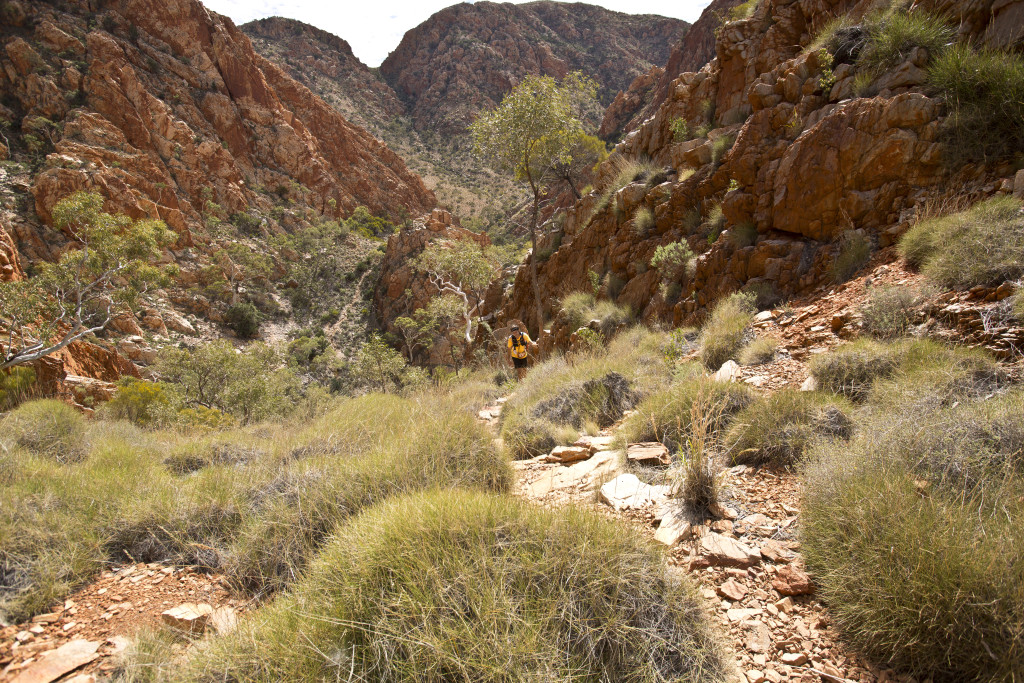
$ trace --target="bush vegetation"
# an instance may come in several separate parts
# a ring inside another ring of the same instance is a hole
[[[709,410],[715,410],[715,420],[705,426],[707,435],[714,435],[728,424],[733,415],[747,406],[752,401],[752,394],[746,385],[720,382],[700,374],[698,368],[691,366],[677,371],[677,378],[667,387],[649,395],[636,407],[636,411],[625,419],[619,431],[623,444],[658,441],[673,451],[684,449],[692,432],[693,418],[702,416]],[[702,409],[695,411],[695,405]]]
[[[880,339],[892,339],[904,336],[909,332],[914,320],[916,309],[921,300],[921,295],[916,289],[899,285],[872,288],[866,301],[861,310],[863,328],[870,336]]]
[[[859,232],[850,230],[843,233],[839,239],[837,255],[831,266],[830,271],[832,281],[837,284],[847,281],[870,260],[871,252],[871,245],[867,238]]]
[[[194,653],[171,680],[315,680],[349,676],[355,680],[447,680],[498,681],[539,679],[645,681],[720,681],[726,677],[723,657],[689,577],[667,578],[661,557],[626,528],[579,510],[545,511],[513,499],[472,493],[429,492],[384,503],[343,526],[296,588],[264,610],[262,618],[246,621],[236,633]]]
[[[753,318],[753,296],[745,293],[735,293],[723,299],[716,305],[702,329],[700,339],[700,359],[709,370],[717,370],[727,361],[736,357],[743,346],[748,334],[748,328]]]
[[[743,366],[758,365],[771,362],[774,359],[778,344],[777,340],[767,337],[757,337],[743,346],[738,355],[738,362]]]
[[[818,439],[845,439],[851,437],[853,406],[847,400],[824,393],[785,389],[760,397],[735,415],[731,426],[724,438],[724,447],[731,461],[736,464],[769,465],[779,468],[791,468],[801,461],[808,448]]]
[[[598,330],[608,338],[620,326],[629,323],[632,319],[632,314],[628,306],[619,305],[612,301],[605,299],[598,300],[595,295],[585,292],[575,292],[565,296],[560,303],[560,316],[563,316],[569,329],[574,331],[587,325],[592,321],[598,321]]]
[[[857,60],[857,65],[878,73],[898,66],[909,58],[915,48],[924,47],[932,57],[942,55],[955,36],[956,29],[943,19],[923,11],[903,11],[893,9],[870,16],[865,23],[865,39]]]
[[[643,182],[660,171],[658,168],[648,162],[619,160],[617,173],[608,185],[604,187],[595,206],[593,215],[597,215],[607,207],[617,192],[628,185],[635,182]]]
[[[42,399],[24,403],[3,420],[4,430],[15,446],[21,447],[35,455],[51,459],[59,463],[75,462],[84,456],[86,450],[85,431],[86,424],[84,418],[76,409],[64,402],[54,399]]]
[[[1024,276],[1024,215],[1020,201],[1011,197],[998,197],[979,203],[965,211],[943,217],[924,220],[913,226],[904,236],[900,243],[900,250],[910,265],[920,268],[929,279],[944,287],[964,289],[979,285],[994,285]]]
[[[1024,396],[1018,391],[922,410],[920,406],[883,405],[871,413],[849,444],[823,442],[813,450],[805,479],[802,540],[805,556],[832,614],[848,641],[877,661],[885,661],[920,680],[1011,681],[1024,676],[1024,510],[1020,491],[1024,483],[1024,435],[1020,419]]]
[[[235,588],[254,596],[274,592],[301,575],[307,562],[340,520],[388,496],[429,487],[477,487],[500,491],[509,487],[510,470],[494,449],[490,435],[469,413],[442,395],[425,400],[373,394],[361,398],[340,400],[320,418],[223,431],[212,437],[202,432],[144,431],[124,422],[95,421],[73,432],[87,445],[76,459],[60,462],[36,443],[19,445],[19,416],[10,415],[0,427],[4,448],[0,448],[0,499],[0,567],[5,578],[0,588],[0,618],[18,621],[43,610],[112,561],[128,559],[198,565],[224,571]],[[34,416],[39,410],[31,404],[25,405]]]
[[[582,358],[570,365],[564,358],[554,358],[538,366],[519,384],[515,395],[506,403],[502,414],[501,433],[506,449],[514,460],[544,454],[555,446],[572,443],[588,421],[606,427],[619,418],[624,410],[632,408],[642,396],[664,386],[668,373],[662,353],[660,336],[640,328],[635,328],[612,338],[606,353]]]

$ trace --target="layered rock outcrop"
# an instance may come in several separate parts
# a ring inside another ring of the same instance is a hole
[[[830,18],[847,11],[853,24],[873,7],[869,1],[763,0],[749,19],[727,23],[718,34],[715,59],[701,70],[680,75],[657,113],[624,139],[600,173],[605,187],[626,160],[647,158],[668,171],[648,183],[649,174],[613,192],[605,208],[598,207],[598,191],[577,203],[556,228],[552,221],[545,242],[561,246],[538,266],[549,315],[555,313],[558,298],[569,292],[590,289],[594,275],[602,280],[602,294],[632,307],[645,318],[682,323],[698,318],[718,298],[742,287],[771,300],[808,291],[832,277],[832,266],[851,239],[869,250],[893,244],[930,199],[953,192],[980,195],[996,191],[998,178],[1012,172],[1010,165],[980,165],[951,169],[945,162],[939,135],[946,107],[925,88],[926,53],[911,51],[902,65],[876,77],[870,88],[875,96],[857,97],[854,91],[855,66],[838,62],[830,71],[818,52],[805,49]],[[1022,3],[978,2],[965,6],[937,0],[917,3],[919,10],[948,11],[979,39],[999,42],[1006,33],[992,22],[997,15],[1011,16]],[[656,247],[683,240],[697,257],[689,273],[668,278],[649,266]],[[522,267],[502,309],[502,317],[532,319],[532,295],[528,267]],[[711,129],[706,137],[677,141],[675,122]]]
[[[602,87],[602,102],[607,105],[617,91],[625,90],[634,78],[667,61],[670,51],[689,25],[684,21],[662,17],[622,14],[591,5],[539,2],[521,4],[480,2],[458,4],[440,11],[408,33],[381,66],[381,73],[406,104],[417,129],[447,133],[463,130],[479,110],[495,105],[523,76],[544,74],[558,77],[578,69],[595,78]]]

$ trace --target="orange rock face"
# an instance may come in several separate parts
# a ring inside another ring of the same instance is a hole
[[[557,300],[569,292],[590,290],[594,276],[601,280],[600,294],[629,305],[645,319],[660,319],[676,324],[697,320],[719,297],[742,288],[756,292],[761,299],[775,300],[805,292],[828,280],[847,233],[856,232],[871,251],[894,243],[929,199],[953,192],[982,196],[993,193],[1012,168],[996,165],[950,169],[944,162],[940,133],[946,113],[944,104],[925,89],[926,52],[913,50],[903,64],[875,78],[868,98],[854,94],[855,66],[843,63],[833,64],[834,81],[823,88],[825,70],[818,53],[804,49],[832,16],[848,11],[854,23],[871,8],[867,0],[824,3],[812,0],[761,2],[749,19],[726,23],[718,34],[714,59],[699,71],[679,74],[656,113],[625,138],[599,172],[599,189],[609,183],[624,160],[647,158],[666,171],[658,177],[645,177],[615,192],[602,210],[596,211],[598,192],[577,202],[559,223],[550,222],[542,242],[561,246],[537,267],[548,316],[557,313]],[[1013,15],[1022,2],[949,3],[944,0],[920,1],[923,10],[948,11],[981,40],[996,43],[1006,38],[992,18]],[[684,240],[696,256],[691,273],[667,278],[649,264],[658,246]],[[500,320],[527,316],[533,307],[529,268],[522,267],[501,306]],[[680,119],[712,129],[706,138],[676,141],[672,124]],[[636,220],[649,211],[654,221]]]
[[[0,282],[4,282],[15,281],[23,279],[25,275],[22,269],[17,249],[13,239],[8,232],[4,224],[0,221]]]

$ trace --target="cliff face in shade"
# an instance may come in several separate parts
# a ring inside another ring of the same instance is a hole
[[[483,109],[494,106],[523,76],[544,74],[558,77],[577,69],[595,78],[601,86],[603,104],[610,102],[615,93],[626,88],[636,76],[666,62],[672,45],[676,44],[689,25],[684,21],[648,15],[625,15],[592,5],[543,2],[519,4],[480,2],[472,4],[463,3],[444,9],[408,33],[381,66],[380,72],[405,103],[417,130],[429,129],[440,133],[460,131]]]
[[[672,49],[670,56],[656,74],[652,72],[637,77],[625,91],[621,91],[607,108],[598,134],[603,138],[610,139],[635,129],[646,119],[654,114],[667,97],[670,85],[682,73],[698,71],[715,56],[716,34],[729,10],[745,0],[713,0],[704,10],[699,18]]]

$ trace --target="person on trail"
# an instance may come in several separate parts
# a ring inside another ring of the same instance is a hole
[[[527,370],[528,354],[529,347],[535,347],[536,345],[525,332],[521,331],[518,325],[513,324],[511,328],[511,334],[508,338],[507,343],[508,352],[517,373],[517,380],[521,381],[525,376]]]

